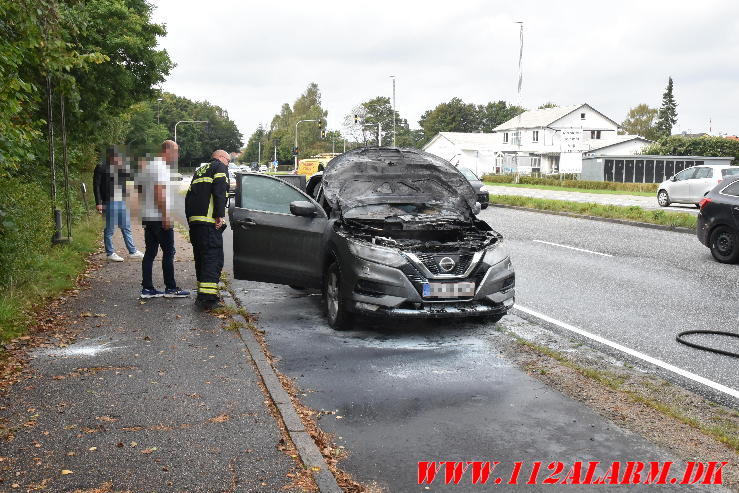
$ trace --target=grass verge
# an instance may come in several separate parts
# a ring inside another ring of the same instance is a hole
[[[564,187],[588,191],[598,190],[617,191],[621,191],[630,193],[637,192],[652,194],[656,194],[659,184],[651,183],[641,183],[615,182],[584,180],[577,179],[572,175],[538,177],[536,176],[517,176],[513,174],[507,174],[501,175],[490,174],[482,176],[482,180],[486,182],[505,184],[539,185],[546,186]]]
[[[697,217],[688,213],[675,212],[660,210],[649,210],[636,206],[623,206],[544,199],[507,195],[490,195],[490,203],[522,207],[540,210],[558,212],[564,212],[583,215],[647,223],[671,227],[695,228],[697,223]]]
[[[485,185],[492,186],[515,187],[520,188],[535,189],[582,193],[609,194],[618,195],[630,195],[639,196],[654,197],[657,195],[652,192],[646,192],[619,190],[597,189],[586,189],[573,187],[550,185],[540,185],[516,183],[497,183],[488,181],[484,181]]]
[[[81,220],[73,229],[73,239],[70,243],[55,246],[51,245],[33,258],[28,269],[0,294],[0,341],[6,341],[24,334],[32,318],[33,307],[75,286],[78,276],[85,270],[88,256],[97,250],[101,240],[102,222],[98,215],[90,215]]]
[[[679,401],[667,402],[656,397],[660,395],[658,389],[652,388],[644,382],[634,385],[627,384],[630,377],[618,373],[585,366],[550,348],[528,340],[510,331],[506,331],[519,345],[524,346],[539,354],[553,359],[570,369],[614,391],[620,392],[627,396],[633,402],[645,405],[662,414],[693,428],[727,446],[736,452],[739,452],[739,430],[736,419],[738,415],[731,410],[732,416],[727,416],[722,419],[718,412],[713,415],[700,420],[693,416],[681,406]],[[540,374],[545,374],[545,370],[539,370]],[[528,368],[536,372],[537,368]]]

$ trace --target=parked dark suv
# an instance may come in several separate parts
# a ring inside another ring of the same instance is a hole
[[[698,215],[697,228],[698,239],[711,250],[713,257],[720,262],[727,263],[739,263],[739,179],[730,176],[706,194],[699,204],[701,210]]]
[[[243,174],[238,178],[234,203],[229,212],[234,235],[234,278],[323,289],[329,324],[336,329],[347,328],[354,313],[387,317],[420,317],[487,316],[497,322],[513,304],[515,277],[511,262],[501,245],[503,237],[474,215],[480,210],[475,193],[466,178],[446,160],[415,149],[365,148],[347,152],[331,160],[320,177],[311,181],[312,197],[284,182],[262,174]]]

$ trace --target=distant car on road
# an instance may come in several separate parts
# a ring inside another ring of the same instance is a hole
[[[456,168],[462,173],[476,192],[477,200],[481,205],[481,209],[486,209],[489,204],[489,193],[490,191],[471,169],[463,167]]]
[[[666,207],[673,203],[698,204],[705,194],[728,176],[735,172],[736,168],[726,165],[702,165],[688,168],[676,174],[659,185],[657,195],[658,204],[662,207]]]
[[[259,171],[260,173],[264,173],[268,172],[268,167],[266,165],[262,165],[259,167]]]
[[[697,230],[697,235],[702,244],[709,247],[714,258],[718,261],[724,263],[739,263],[739,175],[734,175],[733,177],[722,182],[707,194],[700,202],[700,211],[698,215]]]

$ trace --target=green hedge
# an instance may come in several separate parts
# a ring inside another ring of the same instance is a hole
[[[27,275],[29,268],[37,262],[37,257],[44,254],[49,250],[54,229],[49,189],[49,185],[45,183],[49,177],[42,175],[19,174],[0,180],[0,290],[18,287],[19,283],[30,280]],[[70,176],[72,214],[72,222],[77,223],[85,212],[80,189],[81,178],[77,176]],[[58,207],[64,211],[64,190],[58,185]],[[94,200],[91,196],[91,186],[88,182],[88,203],[94,206]]]
[[[516,182],[516,175],[510,174],[489,174],[483,176],[481,180],[496,183],[514,183],[534,185],[558,186],[588,190],[607,190],[637,192],[656,193],[658,184],[608,182],[602,181],[591,181],[571,179],[563,179],[548,177],[519,176]]]

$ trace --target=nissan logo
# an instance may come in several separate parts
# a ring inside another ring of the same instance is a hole
[[[453,270],[455,266],[455,263],[453,259],[449,257],[445,257],[440,260],[438,264],[441,269],[445,272],[449,272]]]

